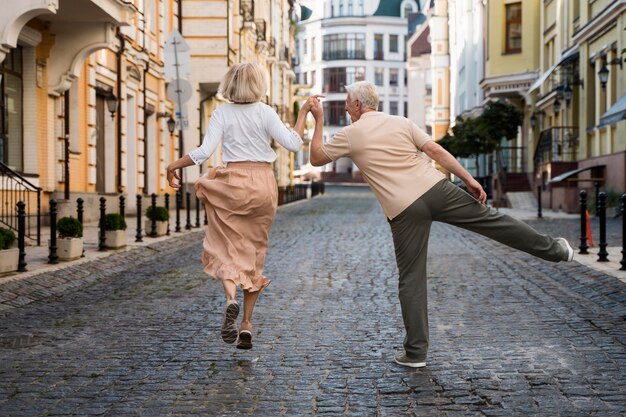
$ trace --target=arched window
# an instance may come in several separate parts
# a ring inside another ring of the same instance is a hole
[[[417,6],[415,0],[404,0],[401,4],[401,16],[404,18],[408,18],[409,14],[413,13],[418,11]]]

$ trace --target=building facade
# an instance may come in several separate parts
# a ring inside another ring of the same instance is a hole
[[[541,8],[541,76],[531,87],[534,114],[532,135],[535,140],[534,175],[535,185],[543,188],[542,201],[544,206],[571,212],[578,210],[578,190],[587,189],[593,201],[599,189],[615,196],[626,191],[626,124],[623,120],[626,113],[626,74],[623,68],[624,57],[622,52],[626,45],[626,1],[597,0],[593,2],[552,0],[544,2]],[[560,177],[569,177],[559,182]]]
[[[390,114],[408,115],[408,97],[406,61],[407,15],[418,11],[418,2],[413,0],[302,0],[297,42],[298,64],[295,69],[299,84],[308,86],[312,94],[324,94],[325,124],[324,141],[329,140],[332,135],[350,122],[345,109],[345,85],[364,80],[377,84],[380,97],[380,109]],[[359,177],[357,169],[348,158],[343,158],[323,168],[326,178],[330,178],[329,172],[336,178],[347,179]]]
[[[36,192],[15,193],[18,187],[41,188],[41,213],[47,213],[49,199],[59,200],[59,215],[76,215],[76,198],[85,200],[85,222],[97,218],[99,197],[105,196],[110,211],[117,211],[118,197],[124,195],[127,213],[135,213],[136,196],[157,194],[161,205],[165,193],[174,194],[166,182],[165,169],[168,163],[199,145],[207,128],[212,110],[225,101],[216,93],[219,82],[229,66],[237,62],[254,61],[266,66],[269,75],[266,102],[274,107],[284,121],[292,123],[291,86],[294,75],[291,66],[294,27],[291,23],[292,1],[202,0],[27,0],[8,4],[0,18],[0,142],[2,223],[13,222],[16,199],[27,200],[27,211],[32,214],[37,210]],[[176,28],[182,34],[189,48],[190,72],[183,77],[188,83],[190,96],[182,110],[171,100],[172,78],[167,69],[173,57],[166,52],[166,42]],[[279,147],[275,169],[279,186],[289,185],[294,155]],[[188,191],[206,166],[222,163],[219,151],[204,167],[186,169],[184,180]]]

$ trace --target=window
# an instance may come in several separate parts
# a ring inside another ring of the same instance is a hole
[[[365,59],[365,34],[356,34],[337,34],[325,35],[323,40],[324,44],[323,55],[323,60],[355,59]]]
[[[364,4],[363,0],[359,0],[358,5],[357,13],[362,16],[364,15]]]
[[[348,15],[351,16],[353,15],[353,0],[348,0]]]
[[[396,101],[391,101],[390,103],[390,107],[389,114],[392,115],[398,115],[398,102]]]
[[[374,59],[377,60],[382,60],[384,59],[383,48],[383,35],[381,34],[375,34],[374,37]]]
[[[344,126],[348,124],[348,118],[347,113],[345,109],[345,101],[323,101],[324,114],[328,116],[324,118],[324,124],[327,126],[331,125],[338,126]]]
[[[303,54],[305,57],[308,53],[308,39],[304,39],[302,40],[303,44]]]
[[[315,85],[316,81],[316,71],[312,70],[314,71],[311,71],[311,85]]]
[[[399,51],[398,46],[398,35],[390,35],[389,38],[389,52],[396,53]]]
[[[345,85],[348,85],[358,81],[365,81],[365,67],[339,67],[337,68],[330,68],[324,69],[324,93],[341,92],[345,92]]]
[[[403,114],[406,119],[408,116],[408,102],[406,101],[404,101]]]
[[[344,16],[344,7],[343,0],[339,0],[339,16]]]
[[[383,86],[384,84],[384,69],[382,68],[375,68],[375,85],[379,86]]]
[[[316,61],[316,52],[315,37],[312,37],[311,40],[311,60],[312,62]]]
[[[148,25],[150,30],[153,34],[157,34],[157,25],[158,5],[157,0],[148,0],[146,5],[148,8]]]
[[[8,165],[15,167],[17,171],[23,171],[22,160],[23,136],[22,132],[23,120],[23,106],[22,102],[23,94],[22,71],[22,47],[20,46],[12,49],[0,66],[0,160]]]
[[[413,8],[410,4],[406,4],[404,8],[403,15],[404,18],[408,18],[410,14],[411,13],[413,12]]]
[[[506,4],[506,30],[505,49],[505,53],[520,53],[522,49],[522,15],[521,2],[519,3]]]
[[[303,72],[303,84],[306,85],[308,84],[308,74],[307,72]]]
[[[397,87],[398,85],[398,72],[399,70],[397,68],[393,68],[389,70],[389,84],[390,86]]]

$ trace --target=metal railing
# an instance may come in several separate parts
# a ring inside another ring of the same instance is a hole
[[[549,128],[541,132],[534,155],[534,164],[535,172],[537,172],[543,164],[555,162],[573,162],[577,161],[578,137],[578,127],[563,126]]]
[[[0,161],[0,223],[16,231],[18,230],[17,204],[20,200],[26,204],[26,220],[25,237],[37,241],[37,245],[41,245],[41,189],[30,182],[5,164]]]
[[[518,146],[502,146],[500,149],[500,158],[501,164],[504,170],[509,173],[519,173],[524,172],[525,161],[524,160],[524,147]]]

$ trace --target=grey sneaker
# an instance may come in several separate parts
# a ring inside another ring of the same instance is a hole
[[[237,301],[229,301],[225,309],[224,316],[224,321],[221,330],[221,335],[224,342],[231,344],[237,340],[238,332],[236,322],[239,312],[239,306]]]
[[[408,357],[404,351],[402,351],[395,354],[395,362],[400,365],[415,368],[420,368],[426,366],[426,362]]]
[[[556,239],[560,244],[563,249],[567,252],[567,258],[563,261],[569,262],[573,261],[574,254],[574,250],[573,249],[565,238],[556,238]]]

